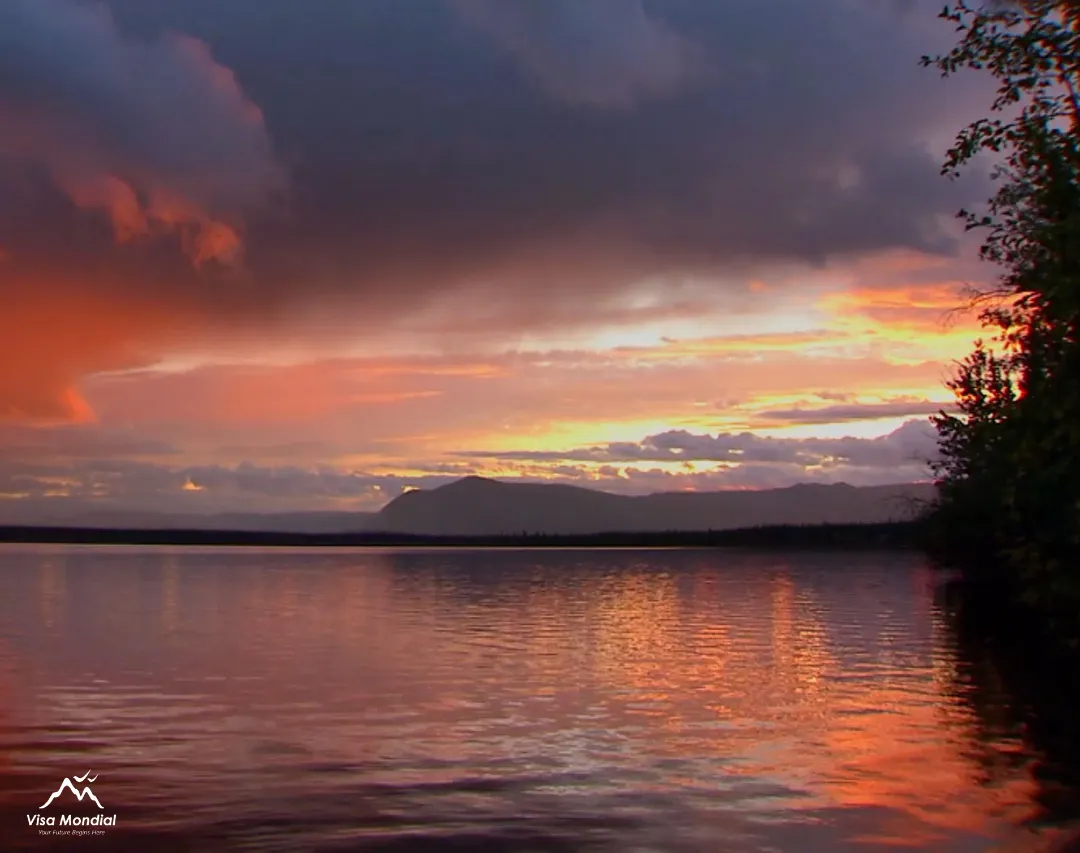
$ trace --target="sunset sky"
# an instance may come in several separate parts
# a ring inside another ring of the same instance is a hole
[[[781,486],[813,480],[872,484],[924,480],[935,442],[926,417],[950,399],[942,383],[979,331],[969,315],[953,315],[963,286],[993,278],[953,215],[990,195],[985,170],[950,182],[937,167],[956,130],[986,109],[986,82],[974,76],[945,81],[917,61],[952,44],[950,27],[935,18],[941,0],[151,0],[0,0],[0,521],[44,518],[59,507],[134,508],[175,512],[376,509],[406,488],[437,485],[467,474],[571,482],[620,492]]]

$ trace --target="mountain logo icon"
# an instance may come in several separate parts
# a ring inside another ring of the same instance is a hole
[[[80,802],[87,796],[97,805],[99,809],[104,808],[87,783],[81,790],[77,789],[70,778],[65,778],[57,790],[50,795],[48,799],[38,810],[43,809],[47,807],[62,794],[65,789],[70,790]],[[81,777],[77,776],[71,777],[77,782],[81,784],[85,782],[92,783],[96,781],[97,776],[90,777],[90,770]]]

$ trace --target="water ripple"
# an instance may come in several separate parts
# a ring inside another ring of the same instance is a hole
[[[1030,751],[964,662],[938,607],[930,572],[914,558],[755,555],[690,551],[310,552],[10,548],[0,554],[0,849],[343,851],[840,851],[873,850],[989,851],[1018,832],[1039,807]],[[93,768],[94,791],[119,824],[102,838],[48,838],[27,827],[26,818],[65,777]]]

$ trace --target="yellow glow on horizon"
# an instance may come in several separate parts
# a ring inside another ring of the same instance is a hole
[[[517,432],[490,435],[483,449],[495,451],[520,450],[524,448],[540,451],[559,451],[571,448],[599,445],[616,442],[636,442],[648,435],[658,434],[677,428],[686,428],[681,424],[674,428],[670,419],[661,420],[570,422],[549,425],[539,436],[525,436]]]
[[[561,453],[622,442],[639,444],[645,437],[683,429],[696,435],[743,433],[780,439],[879,438],[919,415],[872,417],[950,399],[944,385],[953,361],[965,357],[980,329],[972,316],[948,313],[962,302],[958,284],[948,280],[952,262],[900,253],[813,270],[717,282],[716,291],[672,282],[641,290],[591,327],[570,324],[562,331],[521,336],[494,327],[456,348],[452,336],[436,341],[421,324],[413,337],[391,329],[303,342],[301,334],[272,347],[250,336],[211,344],[199,353],[179,354],[88,391],[91,400],[126,400],[101,410],[124,413],[137,425],[173,422],[198,426],[181,439],[187,465],[201,452],[208,463],[234,465],[247,453],[255,464],[289,463],[308,468],[327,465],[364,475],[416,478],[466,475],[552,477],[598,476],[596,463],[566,460],[575,470],[558,471]],[[715,462],[647,461],[611,464],[616,471],[634,468],[693,474],[716,470]],[[147,405],[133,397],[143,381],[159,395],[160,406]],[[500,453],[547,453],[551,458],[498,461]],[[244,440],[200,438],[205,423],[208,436],[244,433]],[[187,493],[205,490],[190,481],[173,486]],[[175,402],[199,397],[191,415]],[[207,375],[173,376],[204,368]]]

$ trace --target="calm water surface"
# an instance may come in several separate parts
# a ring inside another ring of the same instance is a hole
[[[917,557],[881,555],[781,555],[679,551],[308,551],[6,547],[0,551],[0,850],[503,851],[979,851],[1039,848],[1050,836],[1031,825],[1042,813],[1035,751],[994,685],[964,655],[935,599],[936,578]],[[38,809],[65,778],[91,771],[103,814],[117,815],[117,826],[96,837],[51,837],[28,825],[27,814],[99,813],[65,791],[49,809]]]

